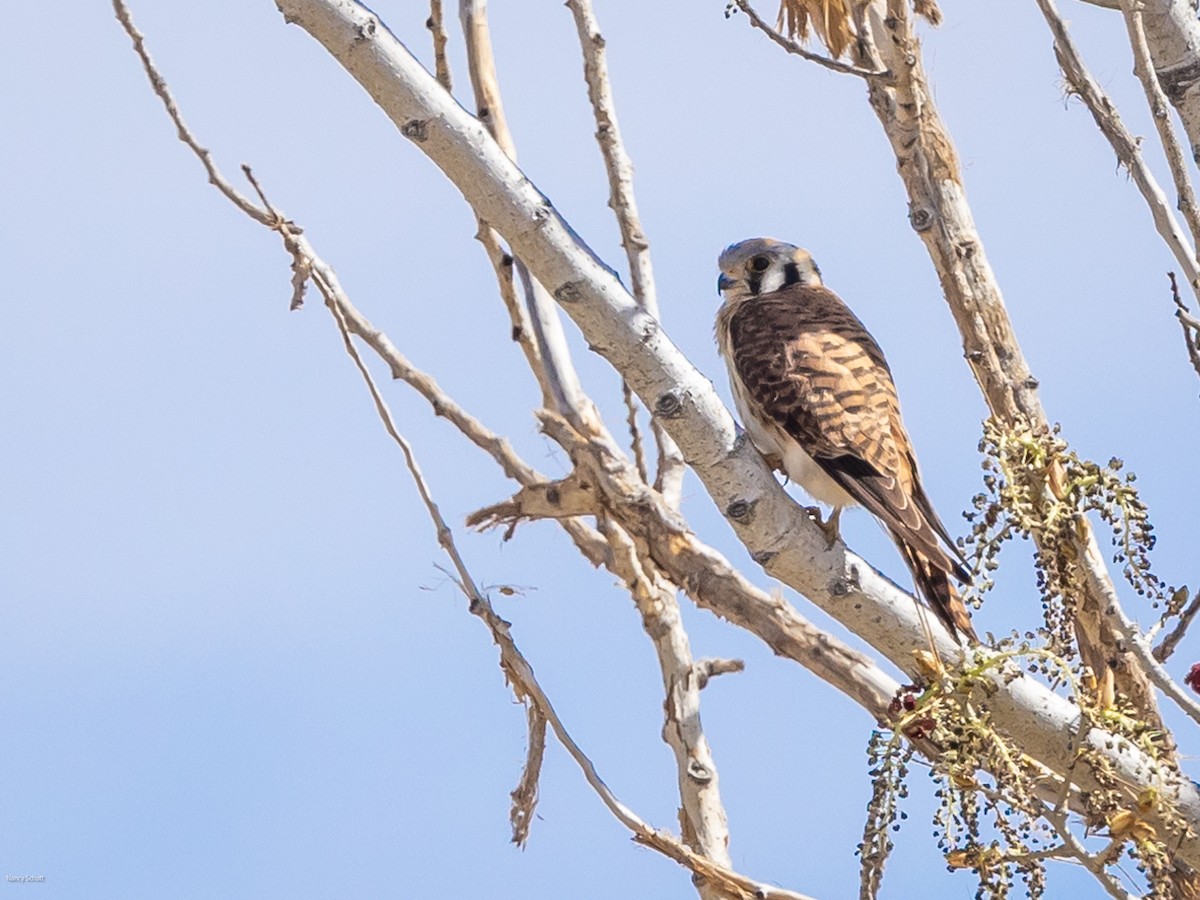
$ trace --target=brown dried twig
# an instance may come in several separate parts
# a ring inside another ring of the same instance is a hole
[[[1156,660],[1164,663],[1172,655],[1196,616],[1200,609],[1200,591],[1197,591],[1187,606],[1180,614],[1179,619],[1172,631],[1165,636],[1153,650],[1153,654]]]
[[[835,72],[857,76],[869,80],[877,80],[885,83],[892,81],[893,75],[887,68],[869,69],[838,61],[808,50],[797,41],[785,36],[761,18],[747,0],[729,0],[726,7],[726,18],[739,10],[745,14],[753,27],[761,31],[772,41],[786,51]]]
[[[1176,306],[1176,316],[1180,324],[1189,358],[1198,375],[1200,375],[1200,319],[1193,315],[1181,298],[1174,272],[1168,272],[1173,300]]]
[[[1068,811],[1060,806],[1048,804],[1040,812],[1062,841],[1067,857],[1075,860],[1085,867],[1096,879],[1107,893],[1116,900],[1137,900],[1134,896],[1123,889],[1116,877],[1107,870],[1105,853],[1090,853],[1070,827]]]
[[[426,24],[432,35],[435,57],[435,68],[436,76],[440,84],[448,91],[452,90],[452,78],[446,53],[448,38],[445,26],[443,13],[442,0],[430,0],[430,14]]]
[[[518,786],[511,792],[510,822],[512,829],[512,842],[523,848],[527,841],[534,811],[537,803],[539,778],[545,750],[547,720],[541,708],[530,704],[527,708],[528,740],[526,760]]]

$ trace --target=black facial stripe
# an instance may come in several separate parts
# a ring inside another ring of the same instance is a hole
[[[748,278],[748,286],[750,295],[758,295],[760,292],[763,272],[751,271]]]
[[[788,262],[784,268],[784,285],[792,285],[801,282],[801,277],[798,264],[794,262]]]

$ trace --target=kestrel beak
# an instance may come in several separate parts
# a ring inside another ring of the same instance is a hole
[[[731,288],[736,284],[736,280],[722,272],[718,278],[717,285],[719,294],[723,294],[726,290]]]

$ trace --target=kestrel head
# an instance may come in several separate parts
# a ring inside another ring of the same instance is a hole
[[[822,284],[819,270],[808,251],[791,244],[770,238],[752,238],[730,245],[719,257],[718,292],[728,301],[733,302],[778,290],[783,287],[795,284],[810,286]]]

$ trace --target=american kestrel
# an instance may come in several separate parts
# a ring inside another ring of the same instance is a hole
[[[819,270],[807,250],[769,238],[755,238],[732,245],[720,255],[718,289],[724,299],[715,321],[719,349],[728,366],[734,401],[751,441],[774,468],[782,470],[816,500],[833,508],[824,525],[831,544],[836,539],[838,517],[843,506],[862,505],[880,521],[895,542],[922,596],[953,634],[961,633],[978,642],[965,607],[950,580],[968,581],[963,560],[920,484],[914,450],[902,423],[896,390],[884,354],[863,325],[837,295],[823,285]]]

